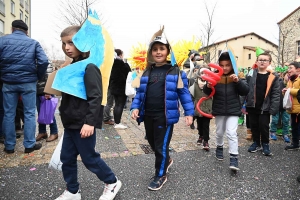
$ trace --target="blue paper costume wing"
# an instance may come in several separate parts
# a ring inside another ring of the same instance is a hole
[[[228,49],[228,51],[232,65],[233,69],[235,74],[238,75],[238,70],[236,61],[234,56],[231,50]]]

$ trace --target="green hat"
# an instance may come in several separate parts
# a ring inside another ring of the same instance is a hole
[[[260,54],[264,53],[264,49],[263,51],[260,47],[256,47],[256,56],[257,58]]]

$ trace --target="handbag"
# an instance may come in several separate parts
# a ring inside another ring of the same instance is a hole
[[[128,98],[132,98],[136,95],[136,91],[135,88],[133,88],[131,84],[132,84],[133,79],[132,78],[132,72],[129,72],[127,76],[126,83],[125,92],[126,96],[130,97]]]
[[[283,108],[287,110],[292,110],[292,96],[290,94],[290,88],[288,88],[285,93],[283,100]]]
[[[38,117],[38,123],[43,124],[49,124],[53,123],[54,113],[55,115],[55,110],[57,106],[58,102],[58,98],[45,99],[45,97],[43,96],[40,97],[41,102],[40,107],[40,111]]]
[[[51,169],[60,170],[61,172],[62,168],[62,163],[60,159],[61,152],[63,140],[63,136],[65,135],[62,135],[60,140],[58,144],[55,149],[50,161],[48,168],[53,168]]]

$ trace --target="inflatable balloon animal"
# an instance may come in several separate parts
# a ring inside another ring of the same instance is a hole
[[[221,77],[223,73],[223,69],[218,65],[210,63],[210,64],[207,65],[213,68],[218,70],[218,73],[215,73],[207,69],[204,69],[203,71],[204,75],[201,76],[202,79],[206,81],[211,85],[211,89],[212,91],[210,95],[206,97],[202,97],[198,102],[196,106],[197,111],[203,116],[210,118],[213,118],[213,116],[212,114],[208,114],[200,110],[201,103],[206,100],[212,97],[215,93],[215,89],[214,87],[221,78]]]

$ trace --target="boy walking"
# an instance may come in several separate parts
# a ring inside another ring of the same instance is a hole
[[[279,111],[280,95],[280,89],[278,76],[271,70],[269,70],[272,59],[271,55],[265,52],[260,54],[257,58],[256,65],[258,66],[257,69],[253,69],[253,73],[249,74],[247,79],[249,86],[249,92],[246,98],[247,98],[246,109],[248,113],[250,121],[250,125],[252,133],[253,139],[253,144],[249,147],[248,152],[256,152],[261,149],[261,144],[264,156],[271,156],[272,154],[270,150],[269,143],[269,133],[270,115],[275,115]]]
[[[99,179],[105,183],[105,188],[102,195],[99,200],[112,200],[120,189],[121,183],[116,177],[112,171],[100,157],[99,153],[95,152],[96,136],[96,128],[102,128],[102,115],[101,109],[102,93],[102,82],[99,68],[91,63],[86,66],[86,70],[84,76],[84,84],[85,84],[87,100],[82,99],[62,92],[62,99],[60,109],[61,118],[64,128],[64,135],[61,153],[62,170],[64,179],[66,183],[67,188],[61,196],[55,200],[81,200],[81,195],[77,175],[77,157],[79,153],[86,168],[95,174]],[[85,59],[85,54],[79,51],[73,43],[72,38],[79,30],[81,26],[71,26],[62,31],[61,37],[63,51],[70,57],[74,59],[72,63]]]

